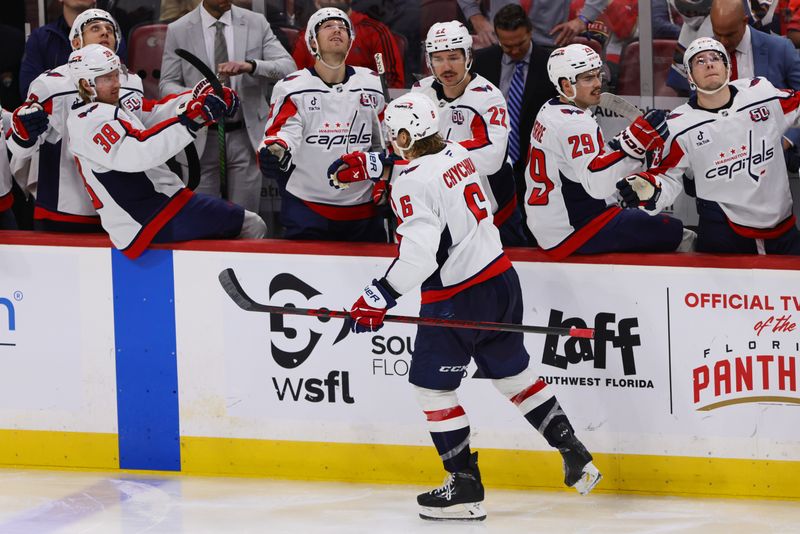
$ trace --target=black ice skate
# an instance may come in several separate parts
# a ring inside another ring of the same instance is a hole
[[[426,493],[418,495],[417,500],[422,509],[419,514],[422,519],[431,520],[447,520],[476,521],[485,520],[486,514],[481,504],[484,499],[484,491],[477,463],[477,451],[471,454],[468,467],[461,471],[448,474],[443,486]]]
[[[592,456],[572,432],[566,423],[559,423],[555,429],[555,433],[559,440],[558,449],[562,456],[565,475],[565,484],[570,487],[574,487],[581,495],[587,495],[603,477],[592,462]]]

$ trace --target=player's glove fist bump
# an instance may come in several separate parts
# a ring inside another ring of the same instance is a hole
[[[372,284],[367,286],[363,289],[362,294],[350,309],[351,329],[354,333],[374,332],[383,327],[384,318],[388,310],[396,305],[396,300],[386,282],[373,279]]]
[[[212,93],[205,93],[188,101],[183,112],[178,115],[180,122],[192,131],[196,131],[203,127],[216,122],[223,116],[227,107],[223,100]]]
[[[361,152],[357,151],[346,154],[336,160],[329,166],[328,171],[329,182],[331,186],[337,189],[345,189],[352,183],[360,182],[369,179],[376,181],[382,177],[384,170],[385,163],[383,154],[376,152]]]
[[[277,137],[270,136],[265,139],[259,151],[259,165],[262,173],[267,176],[271,176],[279,172],[284,172],[289,168],[291,160],[291,153],[286,142]]]
[[[622,150],[632,158],[644,160],[647,152],[662,148],[669,134],[666,118],[667,118],[667,111],[654,109],[649,111],[644,115],[639,117],[628,127],[620,132],[611,143],[613,148]]]
[[[44,110],[41,105],[35,102],[26,102],[14,111],[12,117],[12,132],[18,143],[25,146],[31,146],[36,142],[37,138],[47,130],[49,123],[49,119],[47,114]]]
[[[622,202],[622,206],[626,208],[636,208],[640,207],[648,211],[655,211],[657,202],[661,192],[661,187],[651,174],[643,172],[628,176],[616,183]]]

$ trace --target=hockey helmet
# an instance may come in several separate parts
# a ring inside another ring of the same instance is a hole
[[[75,85],[79,87],[81,78],[87,80],[92,90],[92,99],[96,98],[95,83],[96,78],[120,69],[121,64],[118,56],[103,45],[95,44],[90,44],[83,48],[72,52],[69,57],[68,66],[70,75]]]
[[[437,133],[439,128],[439,115],[435,104],[429,97],[419,92],[409,92],[394,100],[387,106],[384,115],[384,124],[388,132],[389,138],[402,155],[406,151],[412,147],[415,141],[425,138]],[[394,143],[401,130],[406,130],[410,135],[411,141],[408,147],[400,148]]]
[[[317,52],[312,43],[316,43],[317,34],[322,24],[327,21],[334,19],[343,21],[347,28],[350,40],[350,47],[352,47],[355,37],[355,32],[351,21],[346,13],[338,8],[326,7],[318,10],[312,14],[307,23],[305,37],[306,45],[309,52],[312,56],[317,56]]]
[[[439,22],[432,25],[428,31],[425,42],[427,67],[433,72],[431,57],[433,53],[442,51],[457,50],[463,50],[465,55],[466,70],[470,70],[472,63],[472,50],[473,42],[472,37],[465,25],[457,21],[450,21],[446,22]]]
[[[562,91],[559,81],[565,77],[573,86],[577,81],[577,76],[585,72],[588,72],[603,67],[603,62],[599,55],[589,46],[578,44],[572,44],[565,47],[558,48],[550,54],[547,65],[548,75],[550,80],[553,84],[560,95],[569,100],[575,99],[575,95],[569,96]]]
[[[79,45],[77,48],[73,46],[73,50],[77,50],[84,47],[83,36],[82,36],[84,27],[89,23],[98,20],[106,21],[113,26],[115,35],[115,47],[114,52],[118,51],[121,38],[121,31],[115,19],[107,11],[92,8],[82,12],[76,17],[69,34],[70,44],[76,37],[79,41]]]
[[[691,88],[705,94],[713,94],[717,92],[727,85],[730,80],[730,60],[727,52],[722,43],[710,37],[700,37],[691,42],[685,51],[683,61],[689,83]],[[705,51],[714,51],[720,54],[726,67],[727,76],[724,84],[715,90],[709,91],[698,88],[694,82],[691,69],[691,60],[698,54]]]

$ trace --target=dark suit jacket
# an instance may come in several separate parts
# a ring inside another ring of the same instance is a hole
[[[534,45],[531,55],[526,82],[521,112],[519,137],[520,143],[520,159],[515,166],[515,175],[520,176],[525,167],[531,132],[536,116],[542,105],[551,98],[557,96],[554,86],[550,83],[547,71],[547,61],[552,50],[548,48]],[[472,70],[486,78],[499,88],[503,54],[499,44],[475,51],[475,57],[473,63]]]

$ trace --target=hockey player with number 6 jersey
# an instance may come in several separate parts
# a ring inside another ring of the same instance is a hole
[[[645,169],[646,152],[662,147],[667,134],[664,111],[654,110],[637,119],[606,145],[601,130],[588,108],[598,103],[600,98],[602,61],[595,51],[584,45],[573,44],[556,50],[550,56],[547,67],[550,79],[561,96],[545,103],[537,115],[531,134],[528,168],[525,173],[527,186],[525,204],[528,225],[545,253],[554,259],[562,259],[572,254],[637,251],[669,251],[690,249],[694,236],[679,220],[664,215],[654,218],[637,211],[624,211],[617,204],[615,182],[627,174]]]
[[[699,219],[697,250],[706,252],[764,254],[800,254],[800,236],[792,210],[792,200],[785,161],[782,155],[782,136],[788,128],[800,126],[800,93],[785,89],[777,89],[764,78],[743,79],[729,82],[730,72],[729,58],[723,45],[712,38],[699,38],[691,43],[683,57],[690,84],[698,92],[687,103],[675,109],[667,120],[671,135],[663,159],[648,171],[629,176],[617,185],[630,206],[644,205],[656,212],[669,205],[684,186],[689,194],[696,196]]]
[[[420,316],[521,324],[523,312],[522,293],[518,277],[501,244],[498,230],[493,224],[491,206],[470,152],[457,143],[444,141],[437,132],[440,122],[435,104],[423,94],[414,91],[394,100],[387,108],[385,122],[395,152],[409,163],[394,176],[389,200],[398,219],[399,254],[383,277],[368,284],[350,310],[351,328],[358,333],[380,330],[387,312],[400,296],[421,285]],[[443,486],[416,497],[423,520],[482,520],[487,516],[482,506],[484,492],[476,454],[470,451],[470,424],[457,396],[463,370],[473,357],[479,369],[564,458],[565,484],[585,495],[600,481],[600,474],[558,402],[542,378],[532,369],[521,333],[444,328],[419,325],[408,378],[427,420],[432,440],[448,474]]]

